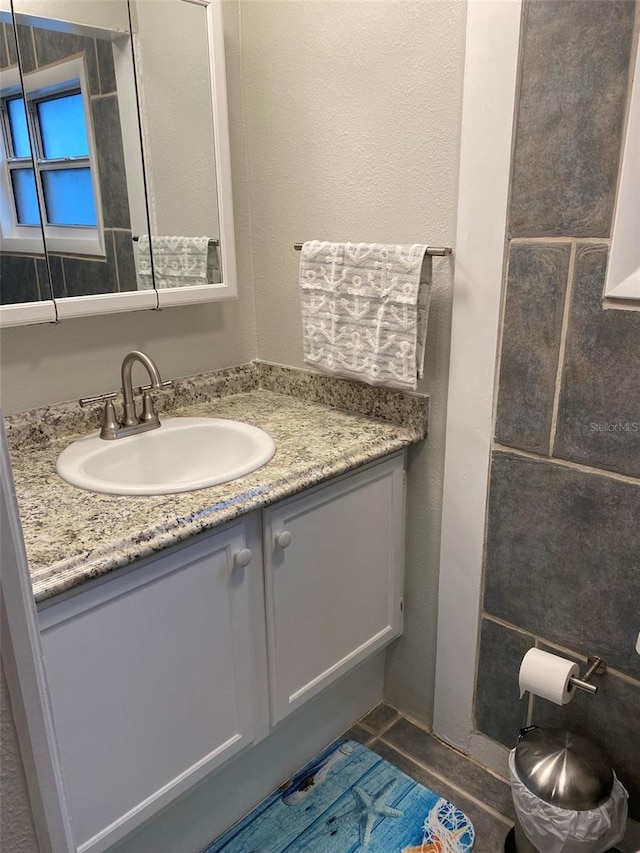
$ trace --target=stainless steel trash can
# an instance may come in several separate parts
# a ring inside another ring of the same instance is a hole
[[[538,799],[559,809],[580,812],[598,808],[610,798],[614,784],[614,773],[609,761],[601,750],[589,740],[564,729],[547,729],[532,727],[521,731],[514,755],[515,770],[522,784]],[[521,853],[546,853],[535,846],[517,821],[504,849]]]

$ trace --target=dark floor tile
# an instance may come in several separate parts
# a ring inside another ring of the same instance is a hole
[[[640,821],[640,727],[638,723],[640,716],[640,683],[636,685],[617,677],[610,672],[602,676],[595,676],[594,681],[598,686],[598,694],[592,695],[576,691],[574,698],[566,706],[558,706],[537,696],[534,700],[533,723],[537,725],[568,728],[594,741],[604,750],[620,780],[628,790],[630,816]],[[554,653],[554,649],[546,647],[547,651]]]
[[[557,431],[554,456],[638,477],[640,473],[640,330],[640,312],[602,309],[602,296],[605,280],[608,252],[605,246],[584,246],[579,248],[576,258],[573,293],[557,422]]]
[[[369,729],[376,734],[378,734],[387,727],[395,720],[399,717],[398,711],[391,706],[385,703],[381,703],[377,706],[360,720],[359,723]]]
[[[571,247],[567,244],[546,244],[511,245],[501,355],[496,425],[496,440],[502,444],[545,454],[549,452],[552,419],[564,304]]]
[[[500,819],[482,808],[445,782],[402,755],[390,746],[377,740],[372,749],[383,758],[414,779],[453,803],[465,813],[473,823],[476,833],[476,840],[473,849],[474,853],[499,853],[503,850],[504,840],[509,830],[511,823],[506,819]]]
[[[492,465],[486,552],[484,611],[544,639],[586,655],[598,653],[611,665],[636,678],[640,678],[640,656],[633,653],[638,631],[638,602],[640,598],[640,576],[638,558],[640,551],[640,485],[579,471],[558,464],[496,452]]]
[[[456,784],[500,813],[513,818],[514,814],[510,788],[507,783],[499,779],[471,760],[462,755],[404,718],[400,718],[382,737],[383,741],[409,754],[438,773],[454,780]]]
[[[635,4],[626,0],[536,0],[526,4],[522,45],[520,105],[518,110],[510,216],[510,230],[513,236],[609,236],[610,231],[624,118],[634,25]]]
[[[481,632],[479,656],[477,668],[475,702],[475,722],[477,730],[497,741],[510,749],[515,745],[519,731],[527,724],[528,696],[519,697],[519,671],[522,660],[527,651],[534,646],[534,641],[525,635],[483,617]]]
[[[369,746],[376,737],[371,732],[360,725],[356,723],[341,736],[342,739],[352,740],[364,745]]]

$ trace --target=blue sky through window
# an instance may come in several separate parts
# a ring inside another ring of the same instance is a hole
[[[42,142],[43,154],[46,159],[52,159],[65,157],[88,156],[89,150],[82,95],[78,93],[63,96],[48,100],[37,102],[37,110]]]
[[[44,163],[48,160],[77,157],[89,159],[89,146],[82,93],[75,92],[35,102],[35,117]],[[53,167],[37,169],[46,208],[46,221],[52,225],[97,227],[97,214],[90,166],[79,165],[74,168],[62,165],[58,168]],[[18,225],[39,225],[41,221],[34,173],[32,169],[13,168],[11,175]],[[21,158],[32,157],[25,101],[21,98],[10,98],[6,102],[14,157]]]
[[[72,169],[49,170],[42,172],[41,176],[43,181],[44,193],[48,222],[55,225],[96,226],[97,222],[90,168],[76,168]]]
[[[14,156],[20,158],[31,157],[31,151],[24,100],[21,98],[12,98],[7,101],[7,108],[11,133]]]
[[[11,176],[16,206],[17,221],[21,225],[40,225],[40,215],[33,169],[24,168],[11,170]]]

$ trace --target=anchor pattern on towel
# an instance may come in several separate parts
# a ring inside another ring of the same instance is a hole
[[[425,255],[426,246],[421,244],[401,245],[338,243],[311,241],[302,246],[300,273],[304,357],[307,364],[335,375],[354,378],[371,384],[413,390],[422,374],[431,277],[431,258]]]
[[[209,237],[160,236],[151,238],[147,235],[141,235],[138,240],[137,257],[137,267],[140,289],[152,289],[154,281],[157,287],[162,288],[208,284]]]

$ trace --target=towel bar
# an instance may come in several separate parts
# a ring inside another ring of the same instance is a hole
[[[452,253],[452,249],[449,247],[430,247],[428,246],[426,250],[426,254],[430,256],[444,256],[448,255]],[[301,251],[303,244],[301,243],[294,243],[294,250]]]
[[[219,245],[219,241],[218,240],[213,238],[209,238],[209,245],[217,246]],[[138,242],[140,238],[139,236],[133,236],[132,239],[133,242]]]

